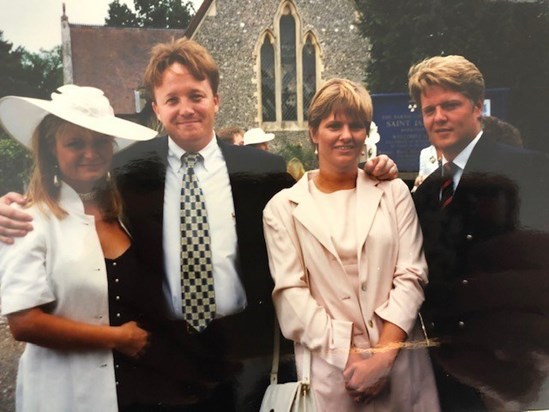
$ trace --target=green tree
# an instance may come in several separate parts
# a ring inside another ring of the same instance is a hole
[[[361,28],[364,35],[369,38],[371,46],[371,61],[366,70],[366,80],[372,92],[407,92],[407,73],[411,64],[434,55],[460,54],[474,62],[484,74],[487,88],[505,87],[510,88],[510,122],[520,129],[529,147],[549,152],[549,140],[545,139],[546,129],[544,118],[549,102],[549,50],[547,46],[549,35],[549,0],[541,0],[527,3],[503,1],[477,0],[418,0],[411,2],[404,0],[357,0],[357,6],[361,14]]]
[[[190,1],[183,3],[182,0],[134,0],[135,13],[127,5],[119,3],[119,0],[114,0],[109,6],[109,14],[105,21],[106,26],[127,27],[175,28],[186,28],[188,25],[195,11]]]
[[[3,39],[3,32],[0,30],[0,97],[7,95],[21,94],[24,95],[30,95],[32,88],[27,82],[24,69],[22,63],[23,54],[25,53],[24,49],[20,47],[13,49],[13,44]]]
[[[13,44],[3,39],[3,34],[0,30],[0,74],[0,97],[7,95],[18,95],[41,98],[46,98],[62,84],[62,64],[61,45],[49,50],[42,50],[38,53],[27,52],[23,47],[13,48]]]
[[[16,95],[40,98],[46,98],[62,84],[62,67],[61,46],[56,47],[51,50],[42,50],[38,53],[30,53],[20,46],[13,50],[13,44],[3,39],[3,34],[0,30],[0,91],[0,97],[8,95]],[[0,129],[0,194],[13,190],[21,192],[27,179],[31,163],[30,155],[27,149],[10,138],[4,131]],[[21,118],[22,123],[25,118]]]
[[[61,44],[50,50],[41,49],[39,53],[33,53],[24,51],[22,57],[22,64],[26,73],[27,80],[35,90],[36,97],[47,98],[59,87],[63,84],[63,74],[62,51]]]
[[[20,144],[14,140],[6,138],[0,138],[0,195],[11,191],[16,191],[20,193],[24,190],[25,182],[27,182],[32,162],[30,152]]]

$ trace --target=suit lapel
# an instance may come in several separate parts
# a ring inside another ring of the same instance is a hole
[[[383,192],[376,186],[380,181],[365,176],[364,172],[360,171],[357,180],[357,194],[356,198],[357,204],[356,211],[357,233],[357,261],[360,262],[363,248],[370,231]]]
[[[293,214],[296,219],[334,256],[339,260],[339,257],[326,225],[325,218],[320,212],[314,200],[309,191],[309,179],[301,179],[291,190],[290,200],[296,204]],[[360,262],[361,252],[364,244],[367,238],[382,195],[382,191],[376,187],[379,181],[364,176],[363,172],[359,171],[357,182],[356,212],[357,232],[357,258]]]
[[[290,190],[290,201],[296,204],[293,214],[296,220],[302,224],[318,241],[324,247],[335,257],[340,260],[337,252],[333,243],[325,222],[325,218],[320,212],[314,200],[309,191],[309,178],[310,174],[308,172],[307,178],[303,178],[295,185]]]

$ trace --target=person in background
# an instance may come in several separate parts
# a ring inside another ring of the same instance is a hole
[[[406,349],[406,343],[424,342],[418,320],[418,311],[424,299],[423,289],[427,282],[427,269],[422,250],[422,235],[409,190],[401,180],[382,181],[366,176],[357,166],[372,119],[372,103],[369,94],[362,86],[345,79],[331,79],[316,92],[309,109],[309,136],[318,153],[319,169],[307,172],[294,186],[275,195],[264,210],[264,227],[271,271],[275,284],[273,299],[282,333],[285,337],[294,341],[297,372],[301,370],[304,350],[311,351],[311,385],[319,411],[439,411],[437,393],[428,354],[425,348]]]
[[[238,127],[228,127],[217,131],[217,135],[220,140],[231,144],[238,145],[243,145],[244,130]]]
[[[441,154],[438,153],[436,148],[432,145],[420,150],[419,165],[419,171],[417,176],[414,182],[414,186],[411,191],[414,192],[417,188],[425,179],[428,176],[440,166],[441,158]]]
[[[266,133],[260,128],[252,128],[245,132],[243,140],[243,145],[250,146],[263,151],[269,151],[269,146],[268,142],[274,139],[275,137],[274,133]]]
[[[13,246],[0,247],[0,273],[2,312],[7,317],[11,332],[16,340],[28,342],[19,364],[17,380],[16,411],[50,410],[63,411],[130,411],[134,407],[153,407],[163,403],[170,384],[163,374],[148,367],[139,358],[147,358],[157,347],[152,335],[155,327],[147,313],[147,305],[161,302],[161,296],[150,289],[147,272],[139,263],[129,235],[121,222],[122,214],[121,198],[109,171],[115,145],[123,147],[133,140],[150,140],[156,135],[156,131],[115,117],[107,99],[99,89],[67,85],[59,88],[50,101],[12,96],[0,99],[0,121],[11,136],[27,146],[32,146],[34,166],[24,209],[33,219],[34,230],[25,237],[17,239]],[[182,384],[177,382],[171,388],[176,395]]]
[[[175,368],[186,382],[183,393],[188,410],[209,412],[220,411],[257,411],[269,380],[274,313],[270,297],[273,285],[269,269],[262,224],[262,210],[273,195],[294,183],[282,158],[267,152],[223,143],[217,139],[213,127],[219,107],[218,87],[220,78],[217,64],[207,50],[193,40],[182,38],[154,46],[145,74],[145,85],[153,103],[153,109],[168,135],[134,145],[114,158],[115,176],[124,203],[127,226],[131,232],[135,249],[143,264],[153,269],[151,276],[164,294],[167,316],[173,324],[174,336],[180,346],[179,356],[190,366]],[[0,240],[9,243],[16,236],[24,236],[32,227],[29,216],[8,206],[11,202],[24,203],[22,196],[10,193],[0,198]],[[387,156],[379,156],[366,163],[365,170],[381,178],[394,178],[397,173],[396,165]],[[207,286],[199,309],[186,299],[194,293],[186,280],[203,277]],[[201,259],[189,250],[189,242],[198,241],[195,248],[210,249],[204,266],[188,266],[187,258]],[[201,236],[196,236],[181,215],[200,209]],[[162,362],[167,369],[172,366],[168,356]]]
[[[501,143],[507,144],[516,147],[523,147],[523,143],[521,134],[519,130],[511,124],[493,116],[483,116],[482,121],[482,126],[487,136]]]
[[[423,233],[430,280],[422,310],[429,336],[440,341],[440,346],[432,349],[442,410],[447,411],[526,410],[545,397],[544,410],[549,405],[547,388],[541,388],[547,378],[549,314],[548,300],[549,288],[548,234],[549,222],[549,159],[546,155],[500,143],[492,130],[483,127],[484,78],[476,66],[462,56],[435,56],[413,65],[409,72],[409,92],[421,111],[424,125],[430,142],[442,155],[442,165],[427,177],[413,195]]]
[[[303,164],[298,158],[295,157],[291,159],[290,160],[287,165],[287,172],[293,177],[295,181],[297,181],[302,177],[305,172],[305,170]]]

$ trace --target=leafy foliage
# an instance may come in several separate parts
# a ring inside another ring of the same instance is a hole
[[[62,66],[61,45],[50,50],[42,50],[38,53],[31,53],[20,47],[13,49],[13,44],[3,39],[3,34],[0,30],[0,75],[0,97],[8,95],[16,95],[40,98],[46,98],[62,84]],[[8,137],[4,132],[0,129],[0,195],[11,190],[22,191],[27,178],[31,163],[29,152],[24,147]],[[22,117],[21,122],[26,120]]]
[[[27,52],[24,48],[20,47],[13,49],[13,44],[3,39],[3,34],[0,30],[0,74],[0,97],[7,95],[18,95],[41,98],[46,98],[63,83],[62,61],[61,46],[58,46],[50,50],[42,50],[38,53]]]
[[[11,139],[3,137],[2,133],[0,133],[0,195],[10,191],[16,191],[21,193],[24,188],[24,184],[28,179],[29,174],[32,163],[31,159],[30,152],[17,142]]]
[[[125,4],[121,4],[118,0],[114,0],[109,6],[109,14],[105,21],[106,26],[127,27],[173,28],[186,28],[194,14],[194,9],[190,0],[183,4],[182,0],[134,0],[135,13]]]
[[[371,41],[371,61],[366,71],[366,79],[372,92],[407,92],[407,72],[411,65],[425,58],[437,55],[459,54],[474,62],[484,75],[487,88],[507,87],[511,89],[510,121],[520,129],[529,147],[549,151],[549,141],[543,138],[546,133],[544,114],[549,106],[549,50],[547,46],[549,35],[549,0],[541,0],[526,3],[505,1],[475,0],[418,0],[411,2],[404,0],[357,0],[357,6],[361,13],[361,30]]]
[[[295,143],[292,139],[280,137],[281,141],[282,141],[276,153],[282,156],[287,163],[291,158],[296,158],[300,160],[306,170],[311,170],[317,168],[318,166],[316,155],[315,155],[311,144],[305,144],[305,148],[301,142]]]

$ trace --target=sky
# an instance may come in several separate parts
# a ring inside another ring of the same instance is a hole
[[[22,45],[27,51],[37,52],[41,49],[49,50],[55,46],[61,44],[61,27],[62,3],[66,4],[66,14],[70,23],[75,24],[104,25],[104,21],[108,14],[108,6],[113,0],[0,0],[0,31],[3,31],[3,40],[13,43],[14,48]],[[126,3],[133,11],[133,0],[120,0],[121,3]],[[193,0],[193,4],[196,10],[200,5],[202,0]]]

